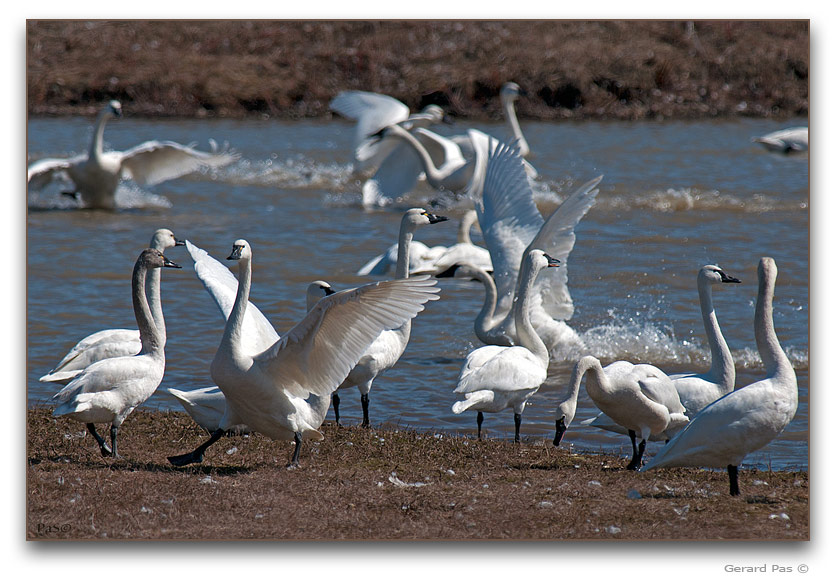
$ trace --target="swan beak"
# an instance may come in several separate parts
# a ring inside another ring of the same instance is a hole
[[[182,268],[181,266],[175,263],[164,256],[163,257],[163,261],[164,267],[178,268]]]
[[[547,254],[544,253],[544,256],[547,260],[547,267],[559,267],[560,263],[560,259],[553,258]]]
[[[721,281],[723,283],[740,283],[740,280],[734,277],[729,276],[727,275],[722,271],[720,271]]]
[[[553,442],[553,446],[559,446],[563,436],[567,429],[565,424],[564,417],[562,417],[556,421],[556,429],[555,436]]]
[[[243,250],[243,246],[239,245],[234,246],[231,254],[227,258],[227,260],[237,260],[241,259],[242,252]]]
[[[185,246],[186,244],[185,240],[177,239],[175,237],[175,246]]]
[[[429,224],[433,224],[449,220],[449,218],[445,216],[440,216],[432,214],[425,212],[425,216],[429,219]]]
[[[325,293],[326,296],[332,295],[336,293],[332,288],[328,287],[324,287],[323,289]]]

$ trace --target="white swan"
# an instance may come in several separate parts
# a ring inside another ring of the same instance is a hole
[[[753,142],[760,143],[770,151],[783,153],[802,152],[808,150],[808,145],[809,131],[808,127],[795,127],[777,131],[761,136],[752,138]]]
[[[181,267],[166,258],[160,251],[149,248],[141,253],[134,266],[132,278],[132,291],[133,305],[143,348],[138,355],[104,359],[89,366],[52,398],[60,404],[53,411],[53,416],[66,416],[77,421],[84,423],[99,445],[102,455],[117,458],[117,430],[128,415],[151,396],[162,380],[165,366],[164,340],[154,322],[146,296],[145,286],[147,270],[164,267]],[[110,423],[110,447],[96,431],[95,423]]]
[[[531,321],[533,325],[554,356],[560,348],[580,347],[582,341],[575,331],[565,323],[573,316],[574,306],[568,288],[568,277],[566,263],[575,243],[574,229],[593,204],[598,192],[595,188],[603,177],[599,177],[584,184],[572,193],[545,221],[538,210],[517,147],[501,144],[487,158],[484,182],[480,185],[481,195],[475,204],[484,239],[491,256],[498,297],[495,316],[500,321],[494,336],[506,336],[500,344],[516,343],[513,303],[517,290],[521,262],[531,249],[540,248],[560,261],[564,267],[542,272],[533,288]]]
[[[221,420],[226,410],[226,400],[221,390],[216,386],[211,386],[185,391],[170,387],[159,388],[157,392],[170,396],[179,402],[195,422],[211,434],[219,428]],[[321,298],[335,293],[330,284],[320,280],[310,283],[306,291],[306,308],[309,312]],[[228,430],[236,434],[249,433],[250,429],[245,425],[236,425]]]
[[[527,254],[521,275],[520,292],[515,308],[517,312],[516,323],[520,346],[484,346],[469,353],[460,373],[455,393],[462,398],[452,406],[452,411],[457,414],[469,409],[477,410],[477,438],[481,439],[481,428],[483,420],[483,412],[497,412],[510,407],[514,409],[515,433],[515,443],[520,441],[521,416],[527,401],[539,388],[546,379],[549,360],[549,353],[545,345],[533,328],[529,319],[531,292],[535,279],[540,271],[545,268],[558,266],[559,262],[537,248]]]
[[[411,115],[406,105],[390,96],[371,92],[353,90],[340,92],[331,102],[329,106],[331,110],[346,118],[356,121],[354,144],[354,172],[365,172],[377,169],[383,160],[390,155],[397,145],[395,141],[381,138],[377,134],[386,127],[397,124],[408,129],[429,126],[443,121],[445,117],[443,109],[436,105],[428,105],[419,113]]]
[[[400,326],[383,330],[368,347],[355,365],[341,383],[338,389],[346,389],[357,386],[361,396],[361,403],[363,415],[362,426],[369,427],[369,393],[374,380],[379,374],[395,365],[405,350],[411,334],[411,319]],[[409,275],[407,266],[411,249],[411,244],[414,233],[419,227],[444,221],[449,218],[432,214],[421,208],[411,208],[404,213],[401,221],[398,239],[398,259],[394,279],[407,279]],[[331,396],[335,415],[335,421],[339,424],[339,410],[340,398],[336,390]]]
[[[519,146],[521,156],[526,157],[530,154],[530,149],[520,127],[515,108],[514,103],[518,97],[525,94],[518,84],[513,82],[505,82],[500,90],[500,99],[505,119],[511,130],[513,137],[517,142]]]
[[[497,300],[497,291],[492,275],[483,269],[464,264],[456,266],[450,270],[452,277],[467,280],[475,280],[482,283],[485,288],[485,299],[482,307],[474,321],[474,331],[480,341],[488,345],[513,346],[513,343],[498,326],[505,318],[496,316],[495,311]]]
[[[558,405],[554,443],[557,446],[574,418],[581,381],[586,374],[586,390],[595,405],[614,421],[625,428],[631,440],[633,455],[626,469],[635,471],[640,468],[647,441],[653,435],[665,434],[668,439],[689,422],[670,378],[654,365],[636,364],[626,361],[616,361],[602,368],[600,361],[592,356],[584,356],[573,367],[567,397]]]
[[[91,334],[77,343],[50,372],[40,378],[39,381],[67,384],[85,368],[98,360],[123,356],[129,356],[139,353],[141,349],[140,331],[134,329],[106,329]],[[146,289],[150,309],[155,323],[161,335],[164,347],[166,339],[166,331],[160,296],[160,270],[155,268],[147,274]],[[154,233],[149,247],[163,252],[168,248],[186,244],[181,240],[177,239],[170,229],[161,228]]]
[[[419,241],[414,240],[410,243],[409,262],[409,274],[424,274],[441,275],[457,265],[467,264],[487,270],[492,272],[492,265],[490,261],[490,254],[487,249],[473,244],[469,232],[472,226],[477,222],[476,210],[469,210],[461,219],[457,233],[457,244],[448,247],[442,246],[429,247]],[[397,263],[398,243],[390,245],[386,252],[371,259],[356,273],[359,275],[385,275]]]
[[[212,378],[226,396],[227,408],[219,427],[208,440],[189,453],[168,458],[171,463],[179,466],[202,461],[205,450],[222,436],[225,430],[235,425],[246,424],[251,429],[276,440],[292,440],[296,443],[290,465],[297,465],[303,439],[323,439],[319,429],[328,408],[331,394],[345,378],[367,348],[383,330],[397,328],[419,313],[427,301],[438,298],[434,280],[423,278],[380,282],[337,293],[320,300],[312,310],[282,338],[261,352],[246,351],[242,335],[251,282],[252,251],[246,240],[237,240],[228,259],[239,261],[239,283],[235,301],[227,321],[222,339],[210,368]]]
[[[689,424],[648,462],[643,471],[664,467],[689,466],[727,469],[731,495],[739,495],[738,467],[746,455],[767,445],[784,430],[796,413],[798,398],[797,380],[792,365],[781,347],[774,329],[772,305],[777,271],[773,258],[765,257],[759,261],[758,272],[759,286],[754,321],[755,336],[758,350],[766,371],[766,378],[733,391],[707,406],[694,417]]]
[[[202,167],[220,167],[237,159],[237,155],[228,152],[216,153],[207,153],[170,141],[147,141],[126,151],[103,151],[103,135],[106,122],[111,118],[122,116],[122,108],[120,102],[114,100],[104,107],[98,115],[92,140],[88,152],[71,158],[46,158],[32,163],[27,169],[27,180],[29,185],[38,190],[60,174],[66,175],[74,183],[74,190],[66,193],[80,199],[84,207],[111,209],[115,207],[115,193],[121,179],[129,178],[142,185],[152,185],[190,173]]]

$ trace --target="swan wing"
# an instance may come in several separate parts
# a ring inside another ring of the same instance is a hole
[[[454,392],[459,394],[488,389],[495,391],[515,391],[528,390],[539,386],[545,381],[547,374],[546,370],[533,354],[524,347],[504,347],[489,345],[470,352],[460,375],[458,385]]]
[[[158,374],[162,380],[162,368],[155,360],[142,356],[126,356],[98,361],[85,369],[52,397],[56,402],[66,402],[83,393],[94,393],[114,390],[143,384]]]
[[[544,222],[535,201],[517,147],[502,143],[490,152],[487,161],[481,199],[476,201],[477,214],[485,243],[491,255],[494,276],[500,301],[514,294],[521,261],[526,249],[540,230]],[[507,312],[510,308],[510,303],[505,303],[502,308]]]
[[[537,247],[561,262],[561,267],[542,270],[534,286],[541,296],[543,309],[555,320],[569,320],[574,312],[573,302],[568,288],[568,258],[574,246],[576,238],[574,230],[578,223],[586,214],[595,202],[598,191],[596,187],[604,176],[600,176],[583,184],[568,197],[547,219],[526,249],[525,253]]]
[[[412,131],[417,140],[423,145],[433,162],[440,172],[448,174],[465,165],[466,161],[461,149],[453,140],[438,134],[425,128],[419,128]]]
[[[27,167],[27,181],[28,185],[36,189],[42,188],[51,182],[59,172],[63,172],[70,167],[78,163],[87,159],[87,155],[82,155],[72,158],[45,158],[34,162]]]
[[[204,167],[219,167],[230,163],[239,157],[235,154],[226,152],[218,153],[212,153],[200,151],[185,145],[170,141],[148,141],[123,152],[121,160],[124,177],[132,179],[142,185],[152,185],[190,173]]]
[[[417,152],[408,144],[403,141],[399,141],[389,154],[382,160],[374,175],[363,184],[363,202],[365,206],[381,205],[381,198],[395,199],[410,193],[418,183],[419,179],[423,172],[422,164]],[[386,140],[395,142],[396,138],[390,138]]]
[[[364,159],[374,154],[374,147],[362,146],[369,136],[379,132],[386,127],[406,120],[409,116],[409,109],[406,105],[394,98],[387,95],[363,91],[343,91],[336,96],[329,105],[331,110],[345,117],[356,121],[355,136],[355,148],[366,150],[362,158],[358,150],[358,159]]]
[[[226,320],[229,316],[235,301],[239,281],[225,265],[211,257],[206,251],[186,240],[186,247],[193,260],[196,274],[212,297]],[[261,353],[275,343],[280,337],[270,322],[252,302],[248,302],[244,317],[242,329],[242,348],[249,354]]]
[[[397,328],[420,312],[427,301],[438,299],[436,281],[425,276],[406,279],[386,281],[365,285],[355,289],[342,291],[324,298],[295,326],[279,341],[266,351],[255,357],[254,363],[282,389],[291,395],[306,399],[309,395],[326,396],[336,390],[372,343],[382,331]]]

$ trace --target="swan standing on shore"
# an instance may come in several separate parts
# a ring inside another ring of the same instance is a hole
[[[530,308],[531,293],[535,278],[543,268],[558,267],[559,262],[537,248],[527,254],[521,275],[519,296],[515,305],[517,332],[520,346],[504,346],[488,345],[472,351],[467,357],[454,392],[462,398],[452,406],[452,411],[457,414],[469,409],[477,410],[477,438],[481,439],[483,412],[498,412],[509,407],[514,409],[515,442],[520,442],[521,417],[527,401],[539,388],[546,379],[549,360],[549,353],[544,343],[534,330],[530,321]]]
[[[754,320],[755,336],[758,350],[766,371],[766,378],[733,391],[707,406],[694,417],[689,424],[648,462],[643,471],[665,467],[689,466],[727,469],[731,495],[739,495],[738,468],[745,456],[767,445],[783,431],[795,415],[798,402],[798,392],[796,375],[788,358],[781,347],[774,329],[772,304],[777,273],[777,266],[772,258],[764,257],[759,261],[758,272],[759,287]]]
[[[362,427],[370,427],[369,414],[369,393],[374,380],[378,375],[396,364],[407,346],[411,333],[411,317],[400,326],[383,330],[368,347],[348,374],[340,384],[338,389],[347,389],[357,385],[360,392],[363,416]],[[398,240],[398,258],[395,275],[395,279],[406,280],[409,276],[408,267],[412,241],[415,231],[422,226],[445,221],[449,218],[434,215],[421,208],[411,208],[404,213],[401,222]],[[340,398],[336,389],[332,395],[332,402],[336,420],[339,425],[339,410]]]
[[[249,243],[240,239],[234,242],[230,259],[239,261],[239,282],[235,300],[219,346],[210,368],[212,378],[223,392],[227,402],[226,411],[219,427],[208,440],[189,453],[168,458],[171,463],[178,466],[202,462],[205,450],[223,436],[225,430],[240,423],[275,440],[294,440],[295,446],[290,465],[297,466],[303,439],[323,439],[319,429],[327,411],[331,396],[368,347],[383,330],[399,327],[423,310],[425,302],[438,298],[434,280],[423,278],[386,281],[336,293],[319,301],[309,313],[282,338],[261,352],[246,351],[242,334],[252,275],[252,253]]]
[[[146,275],[148,270],[164,267],[181,268],[166,258],[159,250],[148,248],[141,253],[134,266],[132,278],[132,291],[133,305],[142,345],[139,354],[101,360],[85,368],[80,374],[53,397],[59,404],[53,412],[53,416],[67,416],[74,420],[84,423],[99,445],[102,455],[117,458],[117,432],[122,423],[131,412],[151,396],[163,378],[165,366],[164,339],[154,321],[146,296]],[[110,447],[96,431],[95,423],[110,423]]]
[[[91,334],[77,343],[50,372],[40,378],[39,381],[67,384],[85,368],[98,360],[123,356],[129,356],[139,353],[142,347],[139,329],[106,329]],[[160,270],[155,268],[147,274],[146,289],[150,309],[156,326],[161,335],[163,347],[166,340],[166,331],[160,296]],[[161,228],[154,233],[149,247],[162,252],[171,247],[184,245],[185,241],[177,239],[170,229]]]
[[[538,210],[517,147],[501,143],[489,156],[480,198],[476,204],[480,226],[491,257],[498,296],[495,319],[499,321],[493,334],[499,340],[495,344],[517,344],[513,305],[517,292],[519,274],[524,257],[534,248],[540,248],[561,262],[562,268],[545,271],[539,276],[532,291],[531,322],[553,356],[562,349],[576,348],[582,345],[580,337],[566,322],[574,314],[574,305],[568,289],[567,261],[576,239],[574,229],[595,202],[601,176],[584,184],[572,193],[545,221]]]
[[[115,193],[121,179],[132,179],[140,185],[152,185],[179,177],[203,167],[221,167],[237,159],[236,155],[228,153],[207,153],[170,141],[148,141],[125,151],[103,151],[103,132],[108,119],[122,117],[122,108],[119,101],[113,100],[101,110],[97,117],[93,137],[87,153],[66,159],[46,158],[32,163],[27,169],[27,181],[30,186],[40,189],[61,173],[69,177],[74,185],[74,191],[64,193],[80,199],[82,207],[110,209],[116,208]]]
[[[596,406],[614,421],[626,429],[631,440],[633,455],[626,469],[635,471],[640,468],[647,441],[653,435],[664,434],[667,439],[689,422],[671,380],[666,374],[654,366],[646,364],[636,364],[626,361],[617,361],[603,367],[598,359],[592,356],[584,356],[574,366],[569,385],[568,396],[558,405],[555,437],[553,443],[557,446],[574,418],[581,381],[586,374],[586,391]]]
[[[808,127],[795,127],[777,131],[758,137],[752,139],[753,142],[762,144],[768,151],[783,153],[788,153],[808,151],[808,147],[809,131]]]

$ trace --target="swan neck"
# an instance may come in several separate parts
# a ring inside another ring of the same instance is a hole
[[[163,341],[153,319],[146,295],[146,286],[147,266],[139,260],[134,267],[132,278],[132,297],[134,312],[142,346],[141,353],[153,353],[163,350]]]
[[[468,211],[460,222],[457,234],[457,242],[461,244],[473,244],[470,235],[470,230],[477,219],[475,211]]]
[[[147,298],[152,318],[164,343],[166,339],[166,330],[161,301],[161,268],[154,268],[147,274],[146,285],[146,290]]]
[[[103,137],[104,129],[108,119],[108,115],[106,111],[102,111],[98,116],[94,130],[93,138],[90,146],[89,157],[98,159],[102,157],[103,153]]]
[[[733,390],[735,379],[735,371],[734,362],[727,344],[721,331],[713,305],[712,290],[711,283],[701,278],[698,284],[698,290],[704,327],[711,353],[711,363],[710,374],[714,381],[723,386],[729,391]]]
[[[530,320],[531,304],[531,291],[540,268],[533,268],[531,262],[527,258],[521,275],[519,289],[514,307],[515,325],[519,344],[529,350],[547,366],[549,361],[548,350],[543,341],[534,329]]]
[[[487,344],[489,344],[488,334],[495,324],[494,317],[497,299],[497,292],[495,284],[492,277],[483,270],[476,270],[476,276],[480,282],[484,285],[485,291],[485,299],[482,307],[474,322],[474,329],[478,338]]]
[[[505,119],[509,126],[516,141],[517,139],[521,157],[526,157],[530,150],[526,140],[523,135],[515,110],[513,99],[503,99],[503,106]]]
[[[587,372],[591,373],[591,377],[587,379],[586,388],[591,398],[595,398],[609,390],[610,385],[607,377],[600,362],[597,358],[590,356],[585,356],[578,362],[573,370],[572,381],[577,380],[578,388],[581,380]]]
[[[791,365],[786,355],[781,347],[774,329],[773,315],[774,277],[763,276],[759,283],[759,291],[755,311],[754,326],[756,342],[759,353],[766,370],[767,376],[773,376],[781,370],[791,370]]]
[[[414,236],[414,229],[405,219],[402,220],[399,232],[397,259],[395,277],[397,279],[407,279],[409,274],[410,247]]]
[[[224,334],[220,345],[234,351],[240,348],[242,334],[243,324],[249,297],[251,281],[251,261],[247,258],[243,258],[239,260],[238,290],[237,288],[236,298],[226,324]]]
[[[410,144],[418,155],[425,173],[427,181],[435,188],[441,188],[443,177],[435,166],[429,154],[424,146],[407,130],[397,127],[393,134]]]

